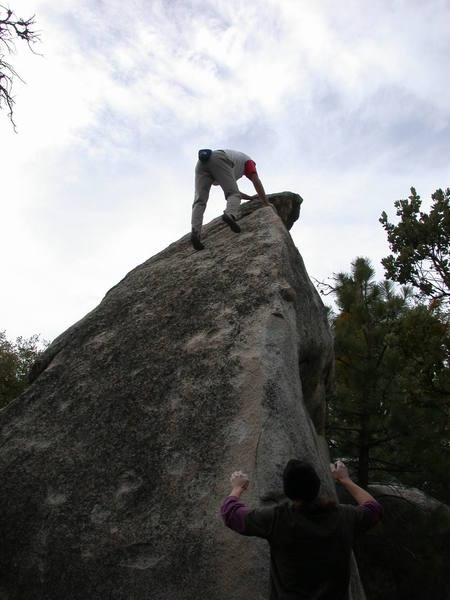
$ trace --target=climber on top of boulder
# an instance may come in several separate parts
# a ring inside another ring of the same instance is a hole
[[[266,206],[270,206],[257,172],[255,162],[248,156],[242,152],[231,150],[209,150],[205,149],[199,151],[199,158],[195,171],[195,192],[192,210],[192,221],[191,242],[195,250],[202,250],[204,246],[201,241],[201,232],[204,214],[209,196],[211,185],[220,185],[224,193],[227,203],[222,219],[234,232],[239,233],[240,228],[236,220],[241,199],[251,199],[252,197],[239,191],[236,181],[244,175],[251,180],[260,199]]]
[[[338,504],[330,498],[319,496],[320,480],[313,467],[307,463],[297,460],[289,460],[283,472],[284,494],[293,502],[260,509],[249,510],[239,498],[249,485],[249,477],[240,471],[233,473],[231,477],[232,491],[222,504],[221,514],[226,526],[243,535],[264,538],[269,542],[271,555],[270,580],[270,600],[347,600],[350,575],[350,562],[352,546],[355,537],[364,533],[380,520],[383,508],[370,494],[352,481],[344,464],[339,462],[331,466],[333,476],[353,497],[359,506]]]

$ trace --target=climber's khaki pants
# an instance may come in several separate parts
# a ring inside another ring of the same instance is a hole
[[[223,191],[227,202],[226,207],[226,212],[231,215],[237,218],[241,199],[240,193],[237,185],[233,170],[233,163],[222,150],[217,150],[212,152],[210,159],[206,162],[198,161],[195,171],[195,191],[192,215],[192,228],[199,233],[201,232],[204,210],[205,212],[211,186],[214,182],[219,184]]]

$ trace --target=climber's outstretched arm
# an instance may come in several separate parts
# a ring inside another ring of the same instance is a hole
[[[249,178],[252,182],[259,197],[265,206],[270,206],[270,204],[267,199],[265,191],[261,181],[259,178],[258,174],[255,172],[250,175]]]
[[[370,526],[373,526],[379,522],[383,514],[383,508],[370,493],[353,482],[350,477],[346,466],[340,461],[337,462],[330,465],[333,478],[345,488],[352,496],[359,506],[358,510],[364,509],[370,516],[369,522]]]
[[[247,488],[249,484],[249,477],[241,471],[236,471],[230,476],[232,488],[230,494],[223,502],[221,508],[221,516],[226,526],[239,533],[243,534],[245,531],[245,517],[249,511],[242,500],[240,500],[240,496]]]
[[[376,502],[375,498],[367,491],[362,488],[352,481],[349,475],[347,468],[342,461],[338,461],[330,465],[333,478],[343,486],[348,491],[358,504],[362,504],[366,502]]]

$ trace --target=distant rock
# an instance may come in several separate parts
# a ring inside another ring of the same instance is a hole
[[[312,285],[287,229],[299,215],[301,199],[296,194],[285,193],[269,196],[279,213],[255,200],[242,205],[241,234],[235,234],[218,218],[204,228],[205,251],[194,252],[187,235],[138,267],[107,293],[100,305],[53,342],[33,370],[34,381],[27,391],[0,414],[0,527],[2,532],[0,598],[35,600],[146,600],[261,600],[267,598],[269,561],[266,543],[237,536],[223,526],[218,515],[221,502],[229,490],[229,474],[238,467],[251,473],[252,481],[247,499],[250,504],[266,505],[282,498],[281,472],[287,459],[299,456],[314,463],[329,494],[335,494],[329,471],[327,446],[323,436],[325,402],[333,371],[332,340],[322,301]],[[355,576],[353,600],[365,597]]]
[[[403,598],[410,600],[421,600],[426,597],[435,600],[447,600],[450,596],[450,580],[448,576],[448,566],[450,562],[450,507],[416,489],[398,485],[378,485],[370,485],[370,491],[385,508],[382,523],[357,543],[356,550],[360,571],[368,597],[372,600],[397,600]]]

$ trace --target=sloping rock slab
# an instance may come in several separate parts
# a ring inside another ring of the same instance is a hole
[[[325,399],[332,372],[332,341],[323,306],[284,224],[272,207],[261,208],[258,200],[243,206],[240,235],[235,234],[218,218],[204,228],[205,251],[194,252],[187,235],[128,274],[93,311],[55,340],[34,370],[34,382],[23,395],[0,414],[0,527],[2,532],[0,597],[11,599],[151,600],[261,600],[267,598],[269,559],[265,542],[239,537],[223,527],[219,517],[220,502],[229,490],[228,476],[236,468],[246,469],[252,477],[248,503],[268,504],[281,499],[281,471],[287,458],[298,456],[314,462],[329,493],[334,494],[322,432]],[[355,598],[364,597],[357,584]]]

